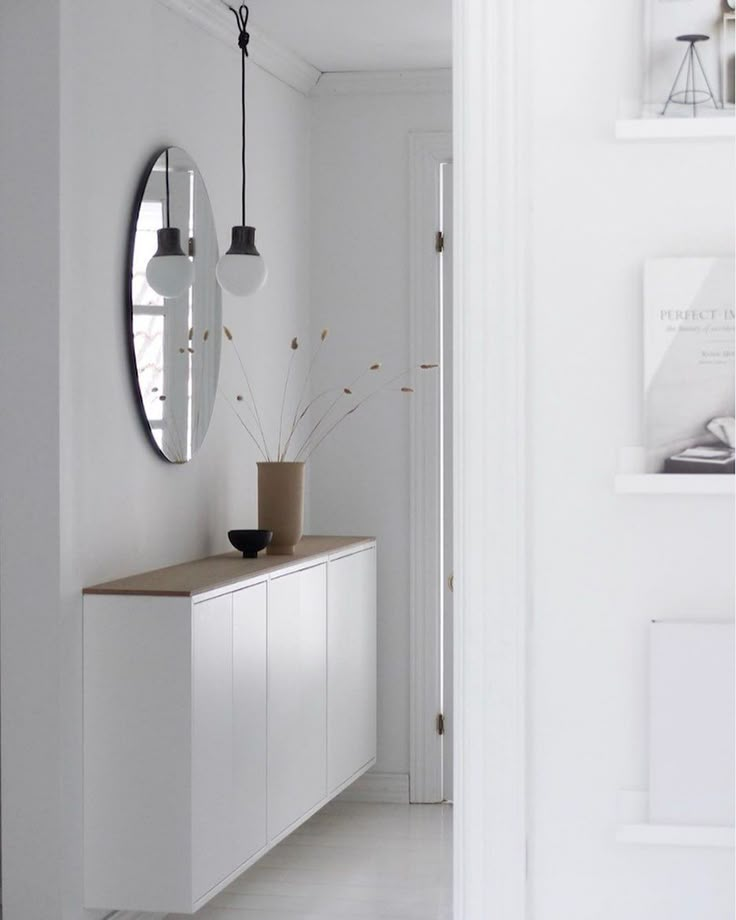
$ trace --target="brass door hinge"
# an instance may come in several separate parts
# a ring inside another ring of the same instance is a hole
[[[444,250],[444,235],[442,231],[437,231],[435,239],[435,249],[437,253],[442,253]]]
[[[444,717],[442,713],[437,714],[436,727],[438,735],[442,736],[445,732]]]

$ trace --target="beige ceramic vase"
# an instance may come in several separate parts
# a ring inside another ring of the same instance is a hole
[[[303,534],[303,514],[305,467],[304,462],[258,462],[258,528],[273,531],[273,538],[266,552],[270,555],[292,555]]]

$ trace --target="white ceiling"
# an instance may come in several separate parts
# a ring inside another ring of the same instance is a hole
[[[265,34],[322,72],[404,70],[447,68],[451,67],[451,0],[325,0],[250,0],[250,27]]]

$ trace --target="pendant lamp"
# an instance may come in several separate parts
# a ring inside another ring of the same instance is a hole
[[[244,3],[236,10],[228,6],[235,16],[238,27],[238,45],[241,51],[241,225],[232,227],[231,247],[219,260],[216,271],[218,281],[225,290],[237,296],[243,297],[251,295],[260,289],[266,281],[267,267],[255,244],[255,228],[246,224],[246,124],[245,79],[246,59],[248,52],[249,35],[246,29],[249,15],[248,7]]]
[[[192,284],[194,272],[193,262],[186,256],[181,247],[180,230],[170,225],[169,150],[165,150],[166,215],[166,226],[157,231],[158,247],[153,257],[149,260],[146,270],[146,277],[149,285],[156,293],[165,298],[177,298],[186,292]]]

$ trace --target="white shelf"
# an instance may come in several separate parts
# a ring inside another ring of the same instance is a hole
[[[643,790],[620,790],[618,800],[618,826],[616,832],[616,839],[619,843],[641,845],[710,848],[734,848],[735,832],[734,827],[722,826],[705,826],[662,824],[655,824],[647,821],[648,804],[648,793]]]
[[[671,494],[732,495],[736,494],[735,483],[736,477],[732,474],[620,474],[615,477],[615,491],[619,494]]]
[[[616,832],[616,840],[621,843],[647,845],[657,845],[689,847],[734,848],[735,830],[731,827],[692,826],[641,824],[621,825]]]
[[[621,140],[716,139],[732,139],[736,137],[736,117],[698,117],[689,119],[679,118],[648,118],[620,119],[616,121],[616,138]]]
[[[638,106],[628,106],[626,113],[616,121],[615,128],[616,138],[623,140],[644,140],[709,139],[723,139],[736,138],[736,109],[731,105],[721,111],[703,107],[697,116],[693,118],[683,106],[673,110],[666,117],[661,115],[661,106],[648,105],[642,108]]]

